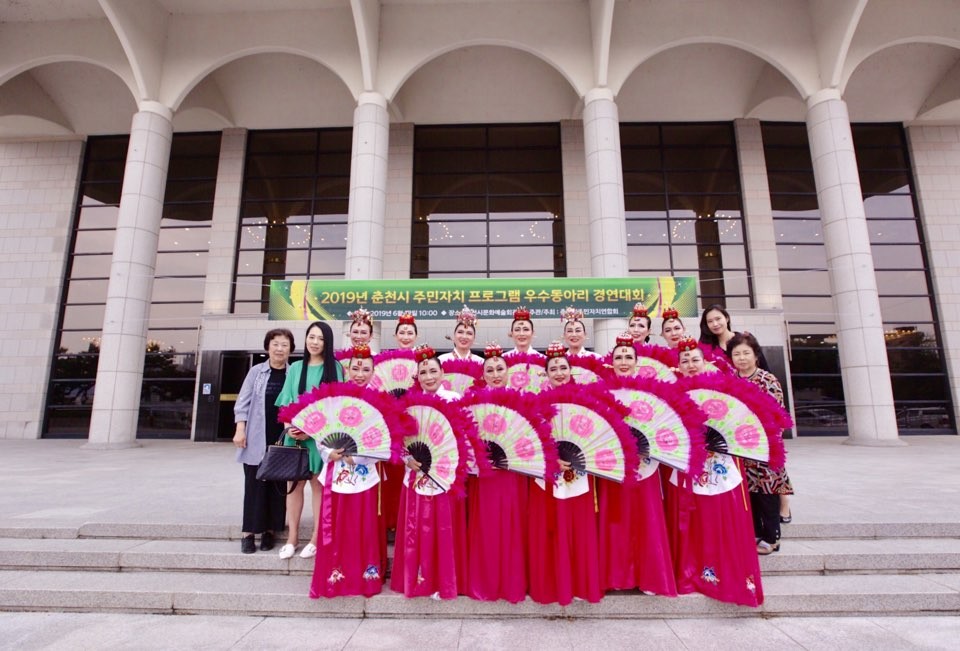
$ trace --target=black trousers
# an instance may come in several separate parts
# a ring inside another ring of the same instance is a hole
[[[754,526],[755,536],[772,545],[780,539],[780,496],[776,494],[766,494],[750,492],[750,495]]]
[[[282,531],[285,527],[286,482],[262,481],[255,479],[260,465],[253,465],[243,464],[245,478],[242,531],[246,532],[259,533],[266,531]]]

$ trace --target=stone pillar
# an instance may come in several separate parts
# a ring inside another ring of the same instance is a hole
[[[900,445],[875,275],[852,135],[847,109],[836,89],[824,89],[808,98],[807,128],[823,229],[825,249],[836,317],[837,337],[849,432],[847,443],[861,445]]]
[[[89,438],[85,447],[101,449],[135,447],[149,317],[166,180],[173,128],[171,110],[157,102],[143,101],[133,118],[124,176],[107,296]]]
[[[775,232],[760,122],[755,119],[739,119],[734,121],[740,170],[745,236],[749,246],[750,263],[756,307],[760,309],[782,309],[783,303],[779,272]]]
[[[611,90],[606,88],[595,88],[584,96],[583,120],[588,220],[589,218],[591,271],[594,277],[627,277],[629,273],[626,238],[625,210],[618,112]],[[594,341],[597,352],[606,353],[611,349],[617,334],[626,327],[626,317],[619,319],[594,319]]]
[[[237,244],[247,131],[241,128],[230,128],[222,132],[212,217],[203,309],[205,315],[221,315],[230,313],[230,303],[235,275],[235,260]]]
[[[365,92],[360,95],[354,117],[345,277],[349,279],[375,279],[383,277],[384,237],[387,187],[387,172],[389,140],[389,119],[386,100],[381,94],[374,92]]]
[[[955,423],[959,420],[957,411],[960,406],[960,224],[956,218],[960,207],[960,125],[919,126],[907,128],[920,216],[923,222],[933,293],[939,319],[939,329],[952,396]]]

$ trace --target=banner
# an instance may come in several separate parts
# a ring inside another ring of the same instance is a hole
[[[527,306],[533,318],[559,318],[561,310],[572,305],[583,311],[586,318],[627,318],[635,303],[644,303],[651,317],[658,317],[664,307],[675,307],[682,317],[697,317],[697,297],[696,278],[691,276],[600,278],[421,279],[407,280],[317,280],[271,281],[269,311],[270,320],[349,320],[347,313],[363,306],[378,320],[393,320],[408,310],[419,320],[449,320],[466,304],[481,317],[510,319],[518,306]]]

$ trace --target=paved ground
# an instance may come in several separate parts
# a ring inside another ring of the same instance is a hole
[[[857,650],[956,649],[960,638],[960,617],[802,618],[695,620],[687,619],[624,621],[550,620],[489,621],[485,620],[344,620],[289,618],[19,613],[0,613],[0,649],[100,649],[425,649],[509,649],[513,651],[540,649],[554,651],[634,648],[702,651],[740,649],[810,650],[831,649]]]
[[[0,613],[0,649],[206,649],[259,648],[383,649],[415,646],[433,649],[590,649],[623,647],[625,642],[655,649],[955,649],[960,648],[960,617],[885,617],[606,621],[565,620],[366,620],[49,613]],[[80,441],[0,441],[5,476],[0,494],[0,528],[77,527],[88,522],[237,526],[241,507],[242,475],[229,444],[145,441],[142,448],[99,452],[82,449]],[[788,441],[790,474],[798,491],[793,508],[797,525],[844,523],[960,523],[960,437],[910,437],[905,448],[847,447],[841,439],[817,438]]]
[[[0,527],[78,526],[87,522],[123,522],[201,524],[239,526],[242,502],[242,470],[234,461],[234,448],[228,443],[194,443],[186,441],[143,441],[143,447],[123,450],[97,451],[83,449],[81,441],[52,440],[30,441],[0,440],[0,456],[4,461],[4,486],[0,494]],[[906,437],[907,447],[865,447],[844,445],[841,438],[810,438],[787,441],[789,471],[797,492],[793,509],[796,523],[872,523],[943,522],[960,524],[960,437],[953,436]]]

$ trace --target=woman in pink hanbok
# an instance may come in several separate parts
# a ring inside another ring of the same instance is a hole
[[[528,559],[529,594],[538,603],[558,603],[566,606],[576,599],[599,603],[604,593],[597,568],[598,552],[595,479],[582,472],[573,469],[568,462],[560,461],[561,472],[554,482],[547,483],[542,480],[533,480],[529,489],[528,524],[529,528]],[[572,383],[571,367],[562,342],[554,341],[546,350],[546,371],[552,389]]]
[[[464,499],[444,490],[421,470],[421,464],[409,455],[405,461],[407,469],[401,486],[394,556],[390,585],[391,589],[408,597],[429,596],[436,599],[454,599],[466,586],[466,531]],[[433,349],[426,344],[415,348],[418,387],[422,392],[450,402],[460,399],[461,394],[442,388],[444,373]]]
[[[648,594],[676,596],[677,592],[666,525],[660,477],[659,462],[641,455],[637,481],[631,484],[622,484],[608,480],[598,480],[599,508],[599,568],[603,590],[620,590],[637,588]],[[634,338],[629,331],[618,336],[610,358],[617,377],[633,377],[637,368],[637,355],[633,346]]]
[[[527,576],[525,552],[527,544],[527,495],[529,479],[521,474],[508,470],[493,469],[482,476],[472,475],[468,477],[467,502],[468,582],[466,594],[476,600],[491,601],[502,599],[515,603],[525,600],[527,592]],[[487,388],[510,392],[519,403],[525,395],[509,388],[502,348],[496,344],[488,344],[484,350],[483,381]],[[467,399],[474,395],[468,392]]]
[[[721,601],[754,607],[763,604],[763,594],[759,563],[754,536],[752,513],[741,461],[729,455],[717,452],[709,452],[700,473],[687,475],[675,471],[670,480],[676,502],[673,506],[678,532],[673,551],[678,593],[698,592]],[[703,352],[692,338],[679,343],[681,375],[690,377],[701,374],[704,368]]]
[[[323,494],[315,565],[310,594],[312,598],[352,595],[370,596],[381,592],[385,573],[387,556],[384,523],[379,511],[381,472],[381,465],[376,459],[345,455],[343,449],[333,450],[318,444],[318,449],[325,462],[322,474]],[[347,368],[348,380],[359,386],[366,386],[373,375],[373,362],[370,349],[365,343],[354,347]]]

